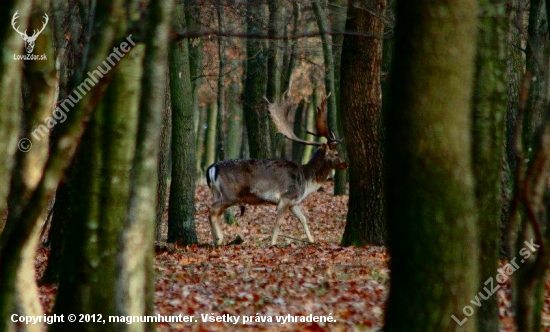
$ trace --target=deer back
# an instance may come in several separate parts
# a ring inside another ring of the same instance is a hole
[[[251,204],[262,204],[266,203],[277,204],[282,197],[292,200],[297,199],[304,193],[305,181],[304,173],[301,166],[289,161],[280,159],[268,160],[263,160],[251,159],[249,160],[234,160],[222,161],[212,165],[207,170],[207,183],[214,193],[215,199],[222,198],[230,203],[241,202]]]

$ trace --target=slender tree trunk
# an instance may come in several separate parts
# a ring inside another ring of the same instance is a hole
[[[289,60],[283,60],[283,74],[281,78],[281,87],[280,91],[283,93],[290,89],[291,85],[292,75],[295,65],[296,67],[297,50],[298,40],[297,42],[296,37],[299,31],[299,24],[301,16],[300,4],[296,2],[292,2],[293,10],[293,25],[292,40],[288,41],[291,46],[285,48],[288,53],[285,57]]]
[[[303,98],[297,107],[295,112],[293,126],[294,124],[294,133],[296,133],[297,137],[304,137],[305,135],[304,119],[306,114],[307,108],[307,104]],[[304,150],[304,145],[297,142],[293,142],[292,147],[292,161],[296,163],[301,163]]]
[[[150,2],[149,22],[144,63],[144,73],[142,81],[142,92],[140,102],[136,149],[131,174],[130,195],[124,230],[119,238],[119,250],[117,258],[117,275],[115,297],[117,314],[123,316],[153,315],[154,311],[147,304],[154,302],[154,276],[151,269],[154,263],[154,253],[153,246],[156,209],[157,171],[159,147],[158,141],[160,136],[166,84],[164,79],[167,75],[167,52],[170,29],[173,0]],[[117,331],[131,331],[140,332],[148,330],[146,323],[137,322],[132,324],[119,324]]]
[[[478,223],[480,246],[478,291],[483,291],[487,279],[495,274],[498,268],[500,217],[502,203],[501,190],[502,172],[505,153],[505,123],[507,102],[506,83],[506,59],[507,23],[505,1],[494,1],[484,0],[480,2],[481,9],[475,79],[472,146],[473,166],[475,182],[476,202],[478,213]],[[490,296],[479,309],[478,320],[478,331],[497,331],[499,327],[498,298],[494,296]]]
[[[316,19],[318,27],[321,32],[321,37],[323,48],[323,52],[325,68],[325,92],[327,96],[331,95],[327,103],[327,117],[330,130],[334,132],[337,137],[344,137],[342,136],[338,127],[338,113],[337,102],[338,98],[336,95],[338,92],[335,87],[335,66],[332,45],[332,37],[327,33],[329,29],[324,12],[319,1],[317,0],[312,2],[313,9]],[[334,195],[344,195],[347,193],[346,182],[346,170],[335,171],[334,188]],[[345,155],[345,148],[346,142],[345,142],[337,147],[341,154]]]
[[[478,252],[473,179],[471,163],[471,118],[470,103],[472,95],[478,9],[474,0],[431,1],[414,1],[400,0],[397,4],[396,46],[393,73],[391,92],[391,103],[386,117],[387,131],[387,206],[389,239],[391,258],[391,286],[385,321],[385,331],[476,331],[476,314],[470,302],[474,298],[478,281]],[[453,318],[462,321],[462,327]]]
[[[204,165],[205,145],[205,137],[207,113],[207,109],[203,106],[204,107],[199,107],[199,114],[197,115],[198,119],[198,123],[196,135],[196,163],[197,177],[202,177],[206,165]]]
[[[346,22],[347,10],[347,0],[329,0],[329,16],[331,24],[331,30],[336,33],[332,37],[332,51],[334,59],[334,80],[337,114],[341,114],[340,103],[341,96],[340,91],[341,62],[343,42],[344,42],[344,34]],[[341,122],[341,117],[338,117],[339,127],[340,129],[342,126]]]
[[[526,70],[533,75],[533,79],[531,83],[528,105],[525,111],[523,126],[523,141],[525,157],[531,159],[536,149],[535,150],[536,131],[542,125],[550,105],[550,49],[549,24],[544,0],[531,0],[530,3],[527,47],[526,50]]]
[[[314,128],[315,116],[315,106],[313,102],[306,104],[305,115],[305,119],[304,123],[306,128]],[[307,145],[303,147],[303,151],[301,163],[306,164],[310,159],[312,155],[313,146]],[[305,135],[305,140],[312,141],[316,138],[312,135]]]
[[[228,118],[228,131],[226,139],[227,152],[226,157],[228,159],[235,159],[239,158],[242,142],[242,129],[243,123],[242,114],[242,110],[240,106],[237,101],[235,96],[238,96],[238,85],[233,83],[230,87],[229,117]]]
[[[277,101],[281,95],[280,86],[281,88],[281,54],[280,50],[282,45],[281,40],[274,38],[268,41],[267,72],[266,98],[272,103]],[[268,1],[269,15],[269,21],[268,34],[273,37],[274,36],[280,36],[283,29],[282,22],[284,14],[284,4],[279,0]],[[277,131],[274,125],[270,121],[270,137],[272,148],[272,157],[282,157],[285,141],[284,137],[277,135]]]
[[[0,194],[0,217],[6,214],[7,200],[10,188],[11,171],[15,163],[15,156],[17,149],[19,137],[20,112],[12,111],[20,108],[22,73],[22,61],[13,62],[13,54],[17,54],[23,52],[23,42],[19,35],[15,33],[10,23],[15,11],[18,11],[20,28],[23,32],[26,29],[31,6],[31,2],[19,0],[20,1],[10,1],[0,13],[0,21],[2,29],[0,29],[0,43],[3,47],[4,51],[1,55],[0,70],[0,94],[2,102],[0,104],[0,151],[4,157],[0,159]]]
[[[189,52],[187,39],[170,45],[169,63],[170,67],[170,88],[172,111],[172,139],[171,143],[172,161],[172,172],[170,188],[168,230],[168,242],[178,242],[185,245],[197,243],[194,215],[194,200],[196,175],[195,168],[195,152],[194,117],[192,99],[192,87],[190,78]],[[177,31],[184,31],[186,27],[184,5],[183,3],[177,3],[174,10],[173,25],[172,30]]]
[[[55,94],[55,83],[56,72],[52,46],[50,40],[52,33],[50,28],[42,32],[44,38],[37,40],[34,49],[37,54],[46,54],[49,60],[33,61],[25,65],[22,88],[23,94],[23,128],[22,137],[33,139],[32,132],[39,125],[51,114],[51,109],[54,104]],[[22,211],[30,196],[39,183],[47,157],[49,140],[47,136],[39,140],[34,140],[32,148],[27,151],[18,151],[12,175],[10,193],[8,199],[8,214],[5,229],[12,229],[20,219]],[[38,316],[43,314],[37,286],[34,265],[36,249],[39,239],[41,226],[37,223],[30,232],[30,236],[22,245],[21,262],[17,268],[15,280],[15,313],[24,316]],[[40,14],[49,10],[49,1],[35,5],[36,11],[32,11],[28,29],[39,29],[43,23]],[[41,330],[41,325],[23,325],[19,330],[28,332]]]
[[[161,123],[161,131],[159,144],[158,165],[157,207],[155,227],[155,241],[161,241],[164,221],[164,214],[166,210],[166,204],[168,193],[167,191],[168,187],[170,157],[170,141],[172,128],[170,99],[169,80],[164,79],[165,85],[163,92],[164,96],[162,101],[163,105]],[[165,66],[167,66],[167,62],[166,60]]]
[[[217,126],[218,111],[217,107],[215,103],[211,103],[208,107],[207,122],[207,126],[205,136],[205,160],[204,164],[206,168],[211,165],[216,161],[216,142]]]
[[[217,106],[218,114],[216,124],[217,135],[216,148],[218,160],[226,160],[226,149],[225,142],[226,130],[225,126],[226,122],[226,101],[225,86],[224,82],[225,78],[225,66],[226,62],[225,47],[225,43],[222,36],[218,36],[218,53],[219,63],[217,89],[218,90],[217,97]],[[225,17],[224,13],[225,9],[223,0],[218,0],[217,12],[218,22],[218,30],[223,31],[225,24]]]
[[[382,48],[382,40],[345,36],[342,55],[341,91],[342,91],[341,105],[344,127],[347,134],[350,183],[350,192],[346,225],[342,241],[343,245],[385,244],[387,239],[386,220],[384,205],[384,175],[382,101],[380,79]],[[378,8],[382,11],[373,14],[353,4],[349,5],[346,31],[358,31],[369,34],[382,35],[385,23],[377,16],[384,16],[385,0],[376,0],[365,3],[370,8]]]

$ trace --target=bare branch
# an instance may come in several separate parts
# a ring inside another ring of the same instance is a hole
[[[353,36],[372,39],[384,39],[383,35],[372,34],[348,31],[341,32],[333,31],[315,31],[298,33],[291,35],[278,35],[258,34],[234,31],[224,31],[212,30],[204,30],[188,31],[180,33],[172,32],[171,35],[171,42],[176,42],[183,39],[190,38],[195,38],[213,36],[258,39],[279,40],[293,40],[305,38],[319,37],[323,34],[333,35],[342,35]],[[138,37],[134,37],[135,40],[142,41],[144,37],[140,36]]]

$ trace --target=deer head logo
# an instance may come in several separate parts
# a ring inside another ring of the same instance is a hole
[[[19,31],[19,26],[16,27],[16,21],[19,17],[18,15],[18,11],[16,11],[12,19],[12,26],[17,33],[20,34],[23,39],[25,43],[25,48],[27,53],[32,53],[34,48],[35,42],[37,38],[42,32],[45,28],[48,22],[49,18],[47,14],[45,12],[44,16],[45,22],[43,23],[43,27],[39,30],[33,30],[33,32],[32,36],[28,36],[26,33],[27,30],[24,32]]]

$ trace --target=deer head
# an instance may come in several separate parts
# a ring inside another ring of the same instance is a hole
[[[49,18],[47,14],[45,12],[44,16],[45,22],[43,22],[43,27],[39,30],[33,30],[33,32],[32,36],[28,36],[26,33],[27,30],[24,32],[19,31],[19,26],[16,27],[16,21],[19,17],[18,15],[18,11],[16,11],[12,18],[11,24],[14,29],[23,39],[25,43],[25,48],[27,53],[32,53],[34,48],[35,42],[37,38],[42,32],[45,28],[49,20]]]

